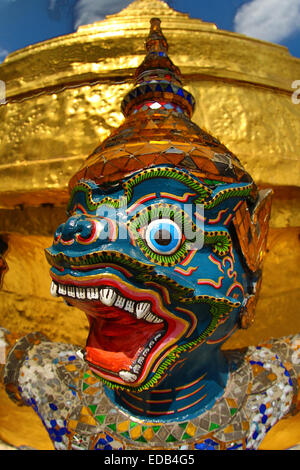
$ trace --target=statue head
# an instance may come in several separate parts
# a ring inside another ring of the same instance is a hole
[[[191,119],[195,103],[192,95],[182,87],[180,72],[167,55],[168,46],[157,19],[153,19],[146,45],[147,55],[136,73],[134,88],[125,97],[121,106],[126,120],[88,158],[70,181],[70,200],[68,206],[68,219],[56,231],[52,247],[45,252],[51,266],[52,294],[61,296],[71,305],[83,310],[89,319],[90,330],[85,351],[85,358],[91,369],[111,387],[139,391],[153,387],[171,373],[177,363],[189,363],[190,369],[211,362],[221,346],[237,328],[246,328],[252,324],[259,291],[270,209],[270,190],[259,190],[236,156],[216,139],[198,127]]]

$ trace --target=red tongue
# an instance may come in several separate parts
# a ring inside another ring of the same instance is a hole
[[[91,347],[87,346],[86,349],[87,354],[86,355],[86,359],[91,363],[102,368],[109,370],[113,372],[118,372],[121,370],[129,370],[130,366],[132,362],[123,352],[117,353],[113,353],[96,348]]]
[[[162,328],[161,324],[153,324],[142,320],[138,320],[130,314],[119,309],[110,308],[109,316],[113,314],[117,314],[117,318],[113,315],[114,320],[107,320],[102,318],[89,318],[91,326],[86,349],[87,354],[86,358],[92,364],[113,372],[118,372],[121,370],[129,370],[131,365],[141,352],[150,339]]]

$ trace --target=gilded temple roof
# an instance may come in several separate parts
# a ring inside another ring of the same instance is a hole
[[[119,104],[131,89],[135,71],[145,57],[144,42],[148,34],[150,17],[160,16],[164,33],[168,40],[170,56],[184,77],[185,89],[198,101],[192,120],[220,141],[236,155],[256,181],[265,185],[299,186],[299,158],[300,132],[299,107],[292,103],[292,83],[300,75],[300,60],[291,56],[285,47],[251,38],[244,35],[218,29],[215,25],[176,11],[161,0],[150,1],[136,0],[119,13],[93,24],[80,27],[77,32],[35,44],[9,54],[0,67],[0,79],[5,82],[7,103],[0,106],[1,126],[0,130],[1,182],[0,202],[5,205],[48,203],[67,198],[67,182],[95,147],[124,121]],[[268,171],[271,160],[273,171]],[[290,160],[294,171],[290,171]]]

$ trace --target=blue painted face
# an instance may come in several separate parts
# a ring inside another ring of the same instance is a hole
[[[86,348],[86,359],[91,367],[103,380],[120,387],[141,390],[151,387],[158,383],[177,360],[188,360],[189,354],[220,347],[236,328],[240,311],[248,290],[249,280],[240,257],[231,223],[249,188],[249,184],[241,183],[229,185],[214,181],[197,179],[184,169],[156,167],[135,173],[122,182],[102,189],[91,181],[80,181],[73,191],[68,208],[69,219],[57,229],[52,247],[45,251],[51,265],[52,293],[64,297],[68,303],[85,311],[90,323],[90,332]]]

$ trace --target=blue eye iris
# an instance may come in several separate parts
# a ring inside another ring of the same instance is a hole
[[[150,249],[154,251],[155,253],[167,255],[174,253],[180,245],[182,238],[182,234],[181,230],[177,224],[172,221],[168,219],[160,219],[152,222],[149,225],[146,229],[145,235],[145,239]]]

